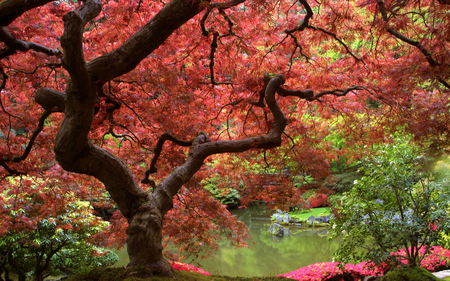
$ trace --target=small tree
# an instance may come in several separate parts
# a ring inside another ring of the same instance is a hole
[[[428,248],[438,240],[440,231],[446,231],[449,225],[448,214],[449,205],[448,186],[442,181],[434,180],[433,173],[426,169],[431,162],[421,155],[418,149],[404,141],[395,145],[387,145],[379,147],[377,155],[366,158],[361,169],[364,175],[359,181],[355,181],[353,189],[345,194],[332,233],[332,239],[343,234],[343,242],[335,255],[339,261],[343,262],[371,260],[375,265],[384,265],[386,270],[402,263],[412,266],[417,266],[428,252]]]
[[[6,191],[0,191],[0,226],[0,281],[3,274],[6,281],[10,281],[10,274],[14,274],[21,281],[26,280],[28,276],[32,276],[34,280],[40,281],[52,274],[57,274],[63,271],[67,273],[74,272],[82,267],[97,266],[110,266],[118,260],[117,255],[97,247],[101,238],[96,236],[107,230],[108,223],[93,215],[89,203],[74,199],[73,193],[61,191],[59,186],[53,186],[41,180],[28,178],[24,178],[20,181],[12,180],[9,186],[3,187]],[[44,196],[38,193],[45,189]]]

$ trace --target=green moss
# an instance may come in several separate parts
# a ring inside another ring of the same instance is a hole
[[[184,271],[180,271],[176,270],[175,273],[174,279],[161,277],[152,277],[144,279],[143,278],[135,277],[125,278],[125,274],[126,270],[123,268],[96,268],[91,271],[70,276],[66,281],[87,281],[85,280],[94,281],[167,281],[171,280],[196,281],[238,281],[256,281],[287,280],[285,281],[292,280],[282,277],[251,277],[253,278],[237,277],[220,276],[212,275],[205,275],[197,273]]]
[[[432,273],[425,269],[420,267],[407,267],[405,268],[399,268],[399,269],[388,272],[382,279],[382,281],[419,281],[417,280],[424,281],[430,281],[441,280],[433,275]]]

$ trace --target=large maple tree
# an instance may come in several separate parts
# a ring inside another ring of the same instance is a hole
[[[1,75],[0,172],[3,178],[25,175],[79,183],[76,192],[82,199],[104,198],[104,187],[129,224],[126,231],[130,263],[127,268],[129,274],[172,276],[172,268],[162,255],[163,220],[167,212],[176,207],[166,216],[167,234],[178,242],[192,240],[192,249],[210,241],[211,234],[227,229],[228,237],[242,243],[242,226],[199,185],[201,179],[210,174],[250,176],[247,167],[257,163],[262,171],[267,164],[282,172],[288,167],[290,174],[307,174],[319,178],[329,175],[329,161],[343,155],[349,158],[364,152],[364,145],[383,140],[394,130],[404,130],[438,151],[447,146],[449,134],[450,70],[450,4],[444,0],[332,1],[293,0],[285,1],[233,0],[224,2],[188,0],[157,1],[141,0],[90,0],[80,1],[58,0],[4,0],[0,3]],[[287,184],[267,190],[250,186],[241,192],[247,198],[278,202],[285,207],[299,200],[294,185]],[[244,152],[239,161],[213,155]],[[327,138],[331,133],[339,139],[339,145]]]

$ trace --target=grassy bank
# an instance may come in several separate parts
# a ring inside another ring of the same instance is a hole
[[[305,210],[299,211],[289,212],[289,216],[292,218],[298,219],[299,221],[303,221],[307,220],[310,216],[318,217],[320,215],[330,215],[330,208],[328,207],[322,207],[318,208],[313,208],[309,210]]]

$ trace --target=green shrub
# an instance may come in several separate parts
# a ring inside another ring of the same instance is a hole
[[[450,205],[448,185],[445,181],[434,181],[434,176],[424,168],[430,163],[417,148],[405,141],[394,144],[377,147],[378,154],[364,159],[364,165],[361,169],[363,176],[355,185],[352,190],[343,195],[341,210],[336,217],[334,228],[331,232],[333,238],[343,235],[343,241],[336,255],[337,260],[345,263],[370,260],[377,265],[387,264],[387,270],[403,263],[413,266],[418,265],[427,251],[420,251],[437,242],[441,231],[447,232],[450,226],[448,212]],[[403,256],[390,254],[401,249],[407,254]]]

